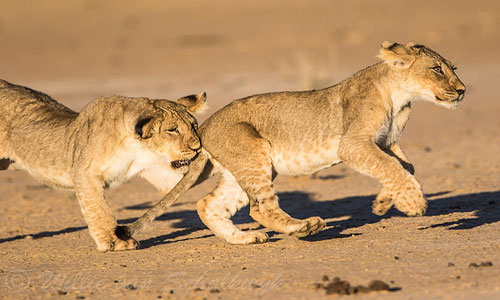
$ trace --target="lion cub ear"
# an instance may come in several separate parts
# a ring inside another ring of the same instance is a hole
[[[208,107],[206,103],[206,93],[204,92],[197,95],[189,95],[178,99],[176,102],[183,105],[187,107],[188,112],[193,113],[202,113],[208,109]]]
[[[154,128],[156,122],[155,121],[156,118],[153,116],[146,116],[148,117],[143,117],[139,118],[135,126],[135,134],[137,138],[146,139],[151,138],[153,134]]]
[[[407,46],[396,43],[392,43],[385,40],[381,45],[381,47],[377,56],[389,64],[404,69],[408,68],[412,65],[416,58],[411,48],[412,44],[411,43]]]

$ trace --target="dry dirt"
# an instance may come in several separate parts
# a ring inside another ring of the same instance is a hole
[[[341,165],[322,171],[315,177],[278,177],[276,183],[283,209],[295,217],[322,216],[327,222],[327,228],[315,236],[298,239],[270,232],[271,241],[262,245],[234,246],[216,238],[201,223],[195,211],[195,201],[208,192],[215,182],[210,181],[188,192],[180,203],[137,237],[143,246],[140,250],[120,253],[98,253],[88,233],[76,199],[71,193],[47,188],[24,172],[0,172],[0,299],[185,299],[311,299],[315,298],[372,299],[500,299],[500,102],[497,95],[499,85],[500,5],[498,1],[228,1],[2,1],[0,13],[0,78],[44,91],[74,109],[79,109],[96,97],[107,94],[174,98],[206,90],[211,109],[202,120],[232,99],[263,92],[315,88],[331,84],[378,60],[374,57],[382,40],[415,41],[430,46],[455,63],[468,90],[464,103],[453,112],[425,103],[416,103],[401,144],[416,167],[416,175],[430,199],[428,213],[422,217],[409,218],[394,210],[381,218],[372,214],[369,205],[380,187],[376,182]],[[107,197],[121,223],[131,222],[161,197],[150,185],[139,179],[107,192]],[[388,283],[392,290],[344,296],[326,295],[325,289],[317,288],[325,275],[331,278],[339,277],[355,286],[378,280]],[[245,209],[234,218],[240,229],[258,229]]]

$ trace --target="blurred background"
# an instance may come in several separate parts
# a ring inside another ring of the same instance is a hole
[[[318,1],[231,1],[227,0],[209,1],[116,1],[84,0],[76,1],[24,0],[10,1],[2,0],[0,14],[0,78],[43,91],[74,109],[78,109],[99,95],[112,94],[168,98],[172,99],[188,94],[206,91],[212,110],[203,119],[232,99],[269,91],[319,88],[331,85],[358,70],[378,61],[375,57],[381,42],[385,40],[402,42],[414,41],[432,47],[459,67],[459,75],[467,77],[494,72],[500,61],[497,47],[500,42],[500,5],[498,1]],[[479,88],[481,83],[468,78],[463,78],[470,89]]]

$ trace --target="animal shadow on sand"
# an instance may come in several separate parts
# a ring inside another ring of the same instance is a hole
[[[312,201],[310,194],[299,192],[280,193],[280,203],[282,208],[295,218],[306,218],[312,216],[319,216],[325,219],[337,218],[341,220],[328,221],[326,229],[314,235],[302,239],[310,241],[318,241],[339,238],[343,238],[361,234],[362,233],[342,234],[343,231],[369,224],[377,223],[382,219],[405,215],[393,208],[386,214],[382,216],[377,216],[371,212],[371,205],[376,195],[349,197],[327,201]],[[439,227],[445,227],[449,230],[465,230],[500,221],[500,191],[475,193],[452,196],[446,196],[450,191],[445,191],[426,195],[429,199],[428,209],[424,217],[440,216],[458,212],[466,212],[474,214],[451,222],[438,223],[419,229],[424,230]]]
[[[374,215],[371,211],[371,204],[376,195],[362,196],[355,196],[325,201],[312,201],[312,195],[301,191],[279,193],[280,206],[293,217],[302,219],[312,216],[317,216],[327,219],[341,219],[327,222],[327,228],[315,235],[303,239],[311,242],[339,238],[345,238],[362,233],[343,234],[342,232],[349,229],[379,222],[381,219],[404,215],[393,208],[384,216]],[[435,216],[444,215],[456,212],[470,212],[474,215],[451,222],[433,224],[420,230],[446,226],[449,230],[465,230],[500,221],[500,191],[484,192],[452,196],[447,196],[448,191],[427,195],[430,199],[426,216]],[[198,217],[196,210],[185,210],[168,212],[157,219],[157,221],[173,221],[172,227],[179,230],[141,241],[141,248],[148,248],[153,246],[194,239],[198,239],[212,236],[212,234],[194,237],[179,238],[206,228]],[[51,231],[44,231],[39,233],[18,235],[0,239],[0,244],[22,239],[30,236],[34,239],[45,238],[78,231],[85,230],[87,226],[78,226]],[[249,216],[249,210],[247,206],[233,217],[234,224],[245,224],[255,222]],[[151,207],[151,201],[125,207],[122,209],[143,211]],[[126,224],[134,221],[138,218],[120,219],[119,224]],[[184,205],[183,202],[176,205]],[[277,238],[271,238],[272,242]],[[276,234],[270,233],[271,237]]]
[[[376,195],[362,196],[356,196],[326,201],[312,201],[312,195],[301,191],[279,193],[280,205],[282,209],[294,217],[302,219],[312,216],[317,216],[327,219],[341,219],[327,222],[327,228],[315,235],[303,239],[312,242],[340,238],[347,238],[361,233],[344,234],[343,231],[378,222],[382,219],[405,215],[393,208],[384,216],[374,215],[371,211],[371,204]],[[426,195],[430,200],[426,216],[436,216],[449,214],[455,212],[473,212],[474,216],[440,224],[434,224],[420,230],[442,226],[452,230],[465,230],[500,221],[500,191],[494,192],[484,192],[445,197],[450,191],[445,191]],[[206,228],[200,220],[195,210],[183,210],[185,211],[167,213],[156,220],[176,220],[171,226],[180,230],[141,241],[141,247],[145,248],[190,239],[197,239],[212,236],[211,234],[193,238],[175,239]],[[238,212],[233,218],[234,224],[246,224],[254,222],[249,215],[249,210],[248,206]],[[270,242],[277,240],[274,232],[268,232],[271,237]],[[128,209],[139,209],[135,206]],[[146,209],[149,205],[141,208]]]

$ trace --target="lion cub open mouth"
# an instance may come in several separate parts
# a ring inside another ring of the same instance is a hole
[[[185,166],[189,166],[191,162],[197,158],[198,154],[198,152],[196,155],[189,159],[183,160],[176,160],[171,162],[172,167],[175,169],[181,168],[181,167]]]

